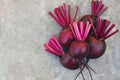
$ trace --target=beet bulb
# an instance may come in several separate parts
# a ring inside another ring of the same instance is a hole
[[[93,13],[86,15],[81,18],[80,21],[83,21],[85,24],[88,21],[92,24],[93,23],[94,26],[96,26],[95,24],[96,24],[96,21],[97,21],[98,17],[100,17],[100,15],[105,12],[108,9],[108,7],[104,7],[105,5],[102,2],[101,0],[92,0],[92,2],[91,2],[91,11]],[[91,22],[92,22],[92,23]]]
[[[76,69],[77,69],[82,66],[82,62],[81,64],[75,59],[68,54],[70,53],[66,53],[61,59],[60,57],[60,61],[63,66],[69,69],[75,70]],[[81,65],[81,66],[80,67],[80,65]]]
[[[78,6],[76,7],[76,11],[74,16],[72,21],[71,18],[72,20],[70,10],[70,6],[69,4],[67,9],[65,2],[61,7],[58,7],[54,9],[55,16],[52,12],[49,12],[50,16],[60,25],[62,25],[60,26],[64,28],[63,29],[60,34],[59,37],[59,41],[61,45],[65,47],[70,45],[73,40],[73,35],[70,29],[69,30],[69,25],[76,20],[77,15],[78,11]]]
[[[74,39],[73,34],[70,29],[71,28],[67,28],[67,29],[62,30],[59,36],[59,41],[62,46],[68,46],[72,43]]]
[[[65,67],[69,69],[74,70],[80,67],[81,64],[82,66],[82,61],[80,65],[80,62],[79,62],[75,59],[70,56],[68,52],[66,53],[64,52],[62,47],[55,36],[52,36],[52,39],[51,37],[47,44],[45,44],[45,48],[47,48],[45,50],[59,57],[60,59],[61,64]]]
[[[89,21],[91,24],[91,20],[92,21],[94,25],[98,17],[96,16],[88,15],[83,16],[80,20],[81,21],[83,21],[85,23]]]
[[[89,46],[87,42],[86,43],[86,39],[90,30],[91,26],[91,23],[90,25],[88,21],[85,25],[85,23],[80,21],[79,23],[75,22],[72,22],[74,23],[70,25],[70,27],[74,35],[74,37],[76,41],[73,42],[70,47],[69,51],[70,55],[74,58],[82,58],[86,56],[87,56],[87,55],[89,51]]]
[[[98,17],[100,17],[108,8],[109,7],[105,7],[105,6],[102,2],[101,0],[92,0],[91,5],[91,11],[92,13],[84,16],[78,21],[83,21],[85,24],[88,20],[92,25],[92,28],[94,26],[95,28]],[[95,35],[94,31],[95,32],[94,28],[90,30],[90,34],[94,36]]]
[[[92,27],[96,26],[96,24],[98,17],[96,16],[90,15],[86,15],[84,16],[79,20],[82,21],[85,23],[89,21],[89,23],[93,24],[92,25]],[[94,34],[95,30],[93,27],[90,31],[91,36],[92,35],[95,35],[95,32]]]
[[[85,41],[74,41],[71,45],[70,50],[69,50],[72,57],[77,58],[82,58],[86,56],[89,52],[89,46],[87,42]]]
[[[90,47],[90,51],[88,55],[88,58],[92,59],[101,57],[104,53],[106,49],[106,45],[105,41],[99,40],[98,40],[93,36],[89,36],[88,39],[88,43]]]

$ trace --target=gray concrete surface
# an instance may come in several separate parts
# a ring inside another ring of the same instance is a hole
[[[61,65],[58,58],[57,57],[46,52],[44,50],[43,44],[47,42],[50,37],[54,34],[58,35],[61,29],[57,23],[55,23],[53,19],[49,16],[47,12],[49,11],[53,11],[53,9],[59,5],[60,5],[65,2],[69,4],[71,4],[72,10],[70,11],[74,12],[75,5],[79,5],[79,17],[80,17],[86,14],[90,13],[90,0],[0,0],[0,80],[74,80],[75,77],[79,70],[69,70],[61,66]],[[94,80],[120,80],[120,33],[118,33],[118,34],[107,40],[106,39],[107,45],[107,49],[105,53],[105,55],[98,59],[89,61],[89,65],[92,67],[96,70],[97,74],[92,73],[94,74],[93,75]],[[120,29],[120,0],[103,0],[103,1],[109,8],[105,14],[101,16],[110,20],[111,20],[111,22],[116,24],[116,29]],[[90,80],[89,74],[88,74],[87,70],[83,70],[86,77],[86,80]],[[78,80],[82,80],[81,76],[80,78],[79,76]]]

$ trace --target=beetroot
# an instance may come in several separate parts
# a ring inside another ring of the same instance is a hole
[[[46,49],[45,50],[52,53],[53,54],[59,57],[60,59],[61,64],[65,67],[69,69],[74,70],[80,67],[80,65],[81,65],[83,64],[79,62],[75,59],[70,56],[69,53],[64,54],[66,53],[64,52],[62,47],[55,36],[52,36],[52,37],[46,45],[45,43],[45,47]]]
[[[70,6],[69,4],[67,9],[66,6],[66,5],[64,2],[63,6],[61,6],[57,8],[54,9],[54,14],[55,12],[56,16],[51,12],[49,12],[50,16],[60,25],[61,25],[62,28],[63,26],[63,32],[62,30],[59,36],[59,40],[61,45],[65,47],[70,45],[73,40],[73,35],[70,29],[69,30],[69,25],[76,20],[77,15],[78,11],[78,6],[77,6],[75,14],[73,20],[70,19],[72,19],[71,16],[70,10]]]
[[[82,63],[80,63],[75,59],[70,56],[69,53],[66,53],[61,59],[60,57],[60,61],[63,66],[69,69],[73,69],[73,70],[77,69],[82,66]]]
[[[62,31],[59,36],[59,41],[62,46],[69,46],[72,42],[74,39],[73,34],[70,29],[71,28],[69,28],[62,30]]]
[[[79,58],[84,57],[86,56],[89,50],[89,46],[85,41],[90,30],[91,26],[91,23],[90,25],[88,21],[85,25],[84,22],[79,22],[79,25],[77,22],[73,22],[72,26],[71,24],[70,27],[73,33],[76,40],[76,41],[73,42],[70,47],[69,51],[71,56],[75,58]]]
[[[91,24],[92,21],[95,27],[96,20],[97,22],[98,16],[99,18],[101,14],[105,12],[108,8],[109,7],[104,7],[104,5],[101,0],[100,1],[98,0],[92,0],[91,5],[91,11],[92,13],[88,15],[83,16],[80,20],[81,22],[82,20],[85,24],[88,20]]]
[[[84,16],[79,20],[82,21],[85,23],[89,21],[90,24],[91,22],[92,26],[93,27],[97,26],[96,25],[96,22],[98,18],[97,16],[90,15],[86,15]],[[94,34],[95,30],[96,29],[92,28],[90,31],[91,36],[92,35],[95,35],[95,32]]]
[[[90,48],[90,53],[89,51],[90,55],[89,53],[88,58],[92,59],[97,58],[98,58],[103,55],[106,49],[106,45],[105,41],[98,40],[93,36],[89,36],[88,41]]]
[[[101,0],[100,1],[98,0],[92,0],[91,5],[91,11],[92,13],[88,15],[83,16],[79,21],[83,21],[85,24],[88,20],[92,25],[93,26],[91,27],[96,27],[96,23],[99,16],[100,17],[101,14],[105,12],[108,8],[109,7],[104,7],[104,5]],[[95,29],[93,28],[94,29],[90,30],[90,34],[94,36],[95,35],[97,35],[93,32],[95,32]]]
[[[109,38],[110,37],[119,31],[117,30],[113,31],[115,32],[110,33],[115,26],[113,23],[110,27],[109,29],[109,27],[110,21],[101,19],[99,18],[97,22],[97,25],[95,29],[96,31],[96,36],[95,37],[91,36],[89,36],[88,41],[89,44],[91,49],[90,50],[90,54],[87,56],[91,59],[98,58],[102,56],[104,54],[106,47],[105,39]]]
[[[98,17],[95,17],[91,15],[86,15],[84,16],[79,20],[82,21],[85,23],[89,21],[91,23],[92,21],[95,25],[95,23]]]
[[[72,57],[77,58],[82,58],[86,56],[87,56],[87,55],[89,52],[89,46],[87,42],[85,41],[74,41],[71,45],[70,50],[69,51]]]

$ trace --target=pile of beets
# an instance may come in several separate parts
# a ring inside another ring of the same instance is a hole
[[[78,11],[78,6],[76,7],[76,11],[74,16],[75,17],[71,18],[70,7],[70,5],[66,5],[65,3],[62,5],[54,9],[54,14],[51,12],[49,12],[49,14],[63,29],[60,33],[58,38],[58,40],[54,34],[49,40],[48,43],[43,46],[45,46],[45,50],[59,57],[61,64],[65,67],[69,69],[74,70],[79,68],[80,70],[80,71],[76,77],[75,79],[77,79],[78,75],[81,74],[84,80],[85,80],[82,71],[84,68],[88,69],[89,72],[92,80],[92,78],[90,70],[94,71],[95,72],[87,63],[88,63],[90,59],[96,59],[102,56],[104,53],[106,49],[106,44],[105,40],[112,36],[113,35],[119,31],[117,30],[111,32],[115,26],[115,24],[111,24],[110,26],[110,21],[105,19],[101,19],[100,17],[103,12],[107,10],[108,7],[105,7],[101,0],[92,0],[91,3],[91,12],[93,13],[84,16],[79,19],[79,21],[76,21],[76,19]]]

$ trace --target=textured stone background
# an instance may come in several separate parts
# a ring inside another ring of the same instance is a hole
[[[0,0],[0,80],[74,80],[75,77],[79,70],[74,70],[76,71],[65,69],[67,68],[62,67],[57,57],[46,52],[44,50],[43,44],[47,42],[50,37],[54,34],[58,35],[61,29],[57,23],[49,16],[47,12],[49,11],[53,11],[53,9],[59,5],[60,5],[65,2],[71,4],[73,13],[74,11],[75,5],[79,5],[79,17],[80,17],[86,14],[90,13],[90,0]],[[92,67],[96,70],[97,74],[92,73],[94,74],[93,75],[94,80],[120,80],[120,42],[119,44],[120,39],[120,35],[119,33],[112,37],[107,40],[106,39],[107,45],[107,49],[105,55],[98,59],[89,61],[89,65]],[[111,20],[111,22],[116,24],[116,28],[120,29],[120,0],[103,0],[103,1],[109,8],[105,14],[101,16],[110,20]],[[87,70],[83,70],[86,77],[86,80],[90,80],[89,74],[88,74]],[[82,80],[81,76],[80,78],[79,76],[78,80]]]

